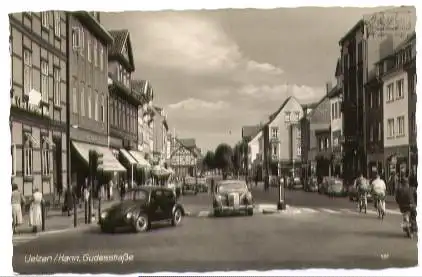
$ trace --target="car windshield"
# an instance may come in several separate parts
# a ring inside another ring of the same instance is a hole
[[[218,192],[220,193],[224,193],[233,191],[244,190],[246,189],[246,184],[244,183],[235,182],[231,183],[227,183],[221,184],[218,186]]]
[[[126,193],[124,197],[124,200],[148,200],[148,192],[144,190],[131,190]]]

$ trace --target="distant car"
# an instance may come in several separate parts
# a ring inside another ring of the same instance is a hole
[[[200,192],[204,192],[204,193],[208,192],[208,184],[206,179],[204,178],[198,178],[197,181],[197,190]]]
[[[288,181],[288,188],[294,190],[298,190],[303,189],[303,184],[301,179],[299,178],[301,177],[295,177],[293,178],[289,178]]]
[[[184,182],[182,186],[182,194],[184,195],[188,194],[192,194],[197,195],[198,191],[198,189],[195,178],[191,177],[187,177]]]
[[[129,228],[137,232],[144,232],[149,230],[153,222],[168,221],[174,226],[179,225],[180,224],[185,213],[183,206],[177,202],[176,197],[172,189],[161,187],[152,187],[147,186],[143,187],[140,187],[127,191],[122,202],[114,205],[110,208],[102,213],[98,222],[103,232],[113,232],[119,228]]]
[[[342,197],[347,195],[347,193],[342,179],[334,177],[328,177],[327,180],[327,187],[326,194],[331,197]]]
[[[305,185],[304,190],[308,192],[317,192],[318,190],[318,185],[317,178],[315,177],[310,177],[307,181]]]
[[[254,205],[253,202],[253,197],[247,186],[246,182],[242,180],[224,180],[226,181],[221,181],[216,184],[215,189],[213,193],[213,210],[215,216],[219,216],[227,212],[244,212],[248,215],[252,217]]]

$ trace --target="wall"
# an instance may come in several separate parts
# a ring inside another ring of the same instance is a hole
[[[331,103],[329,98],[324,98],[312,112],[309,117],[309,147],[310,151],[318,148],[317,139],[316,141],[315,131],[322,130],[330,128],[331,118],[330,114],[331,108]]]
[[[409,144],[408,107],[408,93],[406,93],[408,90],[408,82],[407,73],[402,71],[403,72],[396,72],[384,78],[383,90],[383,94],[384,128],[384,147],[391,147],[404,145]],[[398,128],[397,116],[405,116],[404,136],[397,136]],[[404,89],[403,93],[404,97],[401,99],[396,99],[397,94],[396,86],[396,82],[401,79],[405,80],[404,81]],[[389,118],[393,118],[395,123],[394,124],[395,130],[393,139],[388,137],[388,131],[387,122]],[[387,87],[390,83],[394,83],[394,101],[388,102],[387,93]]]
[[[341,149],[340,140],[343,133],[343,116],[340,108],[341,104],[341,98],[339,97],[334,97],[330,99],[330,110],[331,118],[330,122],[331,132],[331,145],[333,146],[333,150],[337,151],[341,151]],[[337,110],[333,115],[333,110],[337,109]]]
[[[248,146],[250,151],[248,152],[249,158],[248,165],[252,165],[254,161],[255,161],[257,156],[260,152],[260,143],[262,136],[262,132],[261,130],[248,144]]]

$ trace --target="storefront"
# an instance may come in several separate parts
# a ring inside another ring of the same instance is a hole
[[[394,171],[399,177],[408,176],[411,159],[409,159],[409,148],[406,144],[406,146],[394,147],[384,149],[385,159],[385,174],[387,181]]]

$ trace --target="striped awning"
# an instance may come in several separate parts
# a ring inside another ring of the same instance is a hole
[[[135,158],[133,158],[127,150],[123,149],[119,149],[119,151],[127,162],[131,165],[136,164],[138,163]]]
[[[129,152],[132,156],[137,162],[138,167],[143,168],[147,168],[151,167],[150,163],[144,158],[144,154],[143,153],[138,151],[130,150]]]

